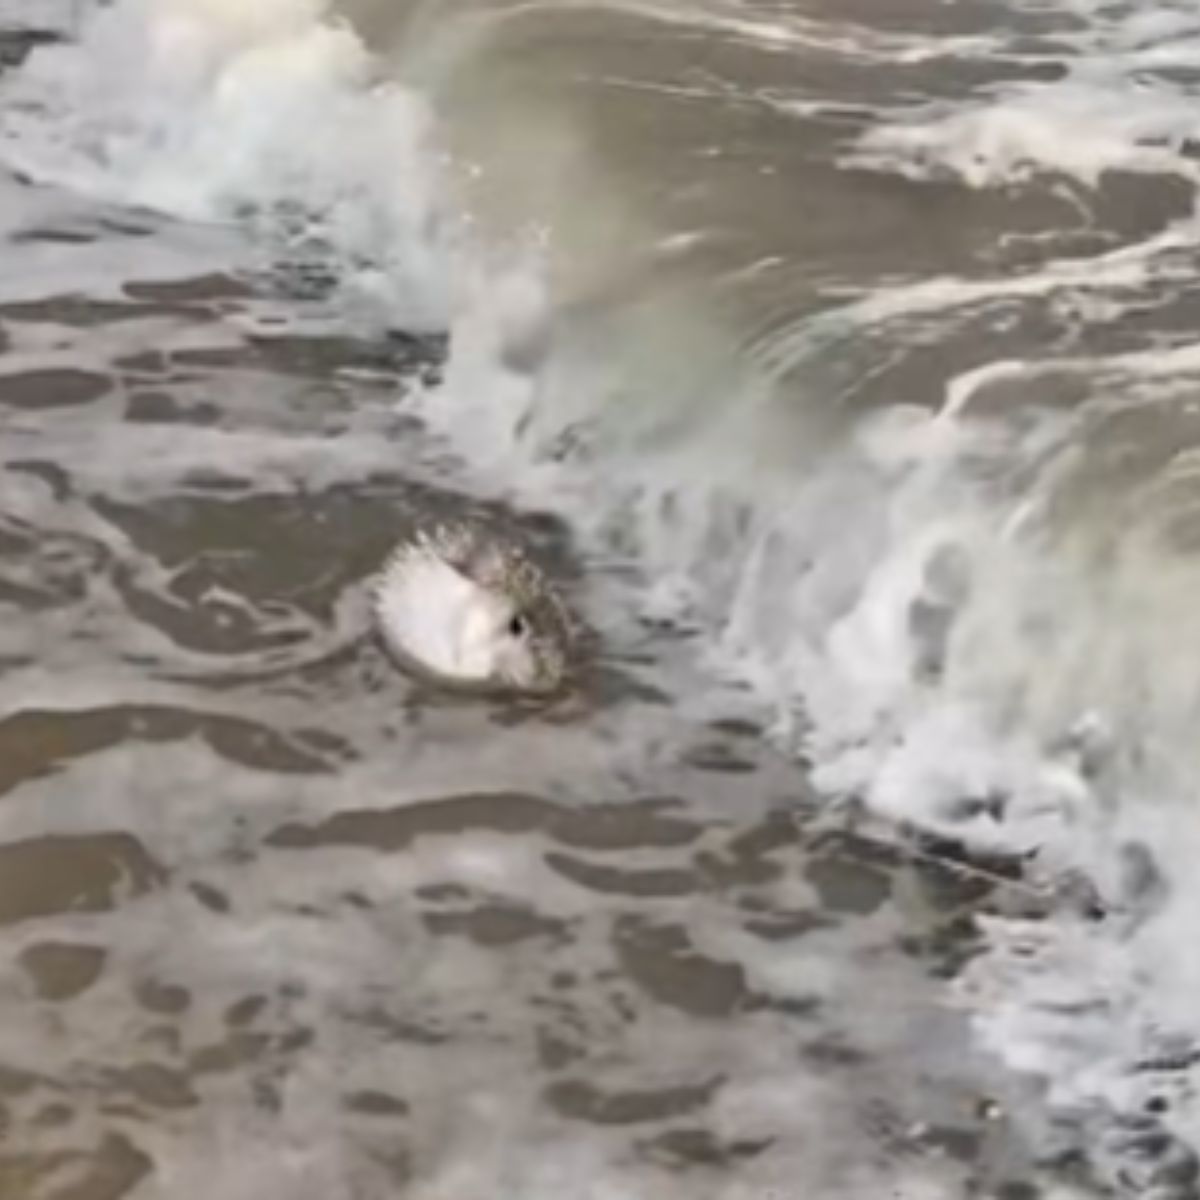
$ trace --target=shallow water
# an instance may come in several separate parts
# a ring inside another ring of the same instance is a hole
[[[755,726],[670,707],[653,637],[628,661],[592,665],[575,697],[544,711],[438,697],[398,677],[368,634],[363,581],[413,520],[476,509],[438,443],[394,406],[398,388],[438,367],[437,340],[361,340],[337,333],[320,306],[273,288],[234,235],[177,226],[9,179],[5,241],[16,262],[3,299],[3,721],[0,725],[0,936],[5,1014],[0,1030],[4,1196],[24,1197],[481,1195],[591,1194],[746,1196],[832,1194],[959,1195],[967,1180],[1019,1180],[1030,1167],[1006,1141],[981,1064],[965,1065],[962,1021],[942,1009],[934,980],[970,949],[964,918],[981,889],[932,864],[917,869],[870,839],[808,828],[815,815],[800,772],[763,750]],[[550,519],[511,516],[570,580],[562,527]]]
[[[0,77],[0,605],[0,1194],[21,1197],[501,1197],[925,1198],[1196,1194],[1192,861],[1195,679],[1193,76],[1200,16],[1191,5],[699,3],[344,5],[345,25],[316,1],[124,0],[108,7],[1,5]],[[364,586],[391,546],[417,523],[474,512],[521,530],[597,634],[572,693],[544,706],[444,696],[397,673],[370,634]]]

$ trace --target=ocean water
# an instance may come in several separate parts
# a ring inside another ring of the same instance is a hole
[[[1200,296],[1197,292],[1200,6],[1190,0],[842,0],[345,0],[34,0],[0,5],[0,1075],[0,1196],[62,1200],[283,1196],[304,1200],[619,1200],[1015,1200],[1200,1195],[1197,749],[1200,731]],[[574,691],[550,707],[443,697],[397,674],[369,633],[364,586],[394,541],[417,523],[473,511],[523,531],[596,633]]]

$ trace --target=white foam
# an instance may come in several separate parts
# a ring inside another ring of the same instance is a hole
[[[975,188],[1008,186],[1041,174],[1072,177],[1092,187],[1108,172],[1174,175],[1195,184],[1198,175],[1189,149],[1200,127],[1187,89],[1158,73],[1193,70],[1200,61],[1200,30],[1188,8],[1146,6],[1113,12],[1103,5],[1087,4],[1077,31],[1058,33],[1040,59],[1062,74],[1057,80],[995,84],[964,103],[940,102],[918,104],[889,116],[866,132],[845,162],[902,173],[914,178],[956,178]]]
[[[128,203],[141,204],[207,222],[256,215],[297,254],[311,243],[331,245],[346,258],[370,263],[354,276],[358,297],[374,312],[379,304],[410,329],[444,322],[443,272],[436,238],[435,177],[426,166],[427,109],[413,94],[372,76],[372,64],[358,41],[342,26],[324,21],[324,4],[284,0],[250,6],[213,0],[135,0],[99,11],[88,24],[86,50],[72,45],[45,49],[32,56],[0,123],[7,161],[37,177]]]
[[[1197,169],[1179,150],[1199,128],[1184,95],[1176,90],[1148,91],[1132,103],[1129,95],[1102,82],[1059,87],[1051,100],[1042,88],[1028,88],[967,111],[916,112],[907,119],[873,128],[863,139],[856,152],[845,159],[848,164],[898,171],[913,178],[956,177],[973,187],[994,187],[1027,181],[1037,173],[1066,173],[1093,187],[1106,172],[1119,170],[1147,174],[1176,174],[1194,182]]]

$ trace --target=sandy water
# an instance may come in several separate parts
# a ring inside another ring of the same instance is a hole
[[[78,56],[40,57],[5,95],[0,368],[0,790],[0,1194],[24,1197],[356,1197],[1021,1198],[1196,1194],[1190,859],[1193,707],[1191,225],[1190,6],[1020,5],[825,12],[820,4],[346,6],[352,30],[299,0],[250,12],[212,0],[126,1],[107,26],[64,4],[55,21],[85,43]],[[369,636],[363,584],[412,523],[473,510],[521,528],[596,626],[600,641],[573,694],[548,708],[449,699],[405,681]],[[504,252],[446,269],[440,169],[458,191],[461,223]],[[3,43],[13,66],[39,37],[24,31]]]
[[[671,702],[657,676],[681,651],[661,630],[591,664],[574,696],[546,710],[449,699],[410,684],[385,662],[364,621],[363,581],[413,520],[480,510],[519,526],[569,584],[576,570],[562,524],[544,515],[497,511],[470,494],[450,453],[396,399],[415,382],[436,377],[445,347],[435,338],[354,338],[323,301],[321,282],[274,271],[238,236],[89,201],[9,175],[3,182],[2,595],[0,805],[0,1194],[16,1198],[221,1197],[765,1197],[1037,1195],[1031,1151],[1010,1127],[1004,1084],[970,1050],[962,1017],[946,1007],[939,983],[974,951],[970,914],[1006,887],[891,848],[876,835],[820,814],[796,765],[764,749],[759,727]],[[1068,1153],[1070,1137],[1039,1147],[1046,1163]]]
[[[382,658],[361,617],[362,583],[407,522],[479,503],[426,481],[446,453],[395,411],[395,389],[438,362],[437,343],[372,343],[285,326],[322,315],[236,267],[243,247],[133,213],[98,208],[9,179],[6,243],[25,267],[4,298],[4,694],[0,914],[2,920],[4,1196],[480,1196],[546,1194],[701,1196],[956,1195],[1012,1170],[993,1099],[934,983],[971,950],[968,913],[989,888],[836,828],[817,830],[801,773],[762,751],[754,725],[690,720],[655,689],[652,637],[637,660],[590,672],[576,700],[542,713],[445,699],[407,684]],[[537,541],[564,553],[554,523],[512,516]],[[187,273],[212,261],[225,252],[229,272]]]

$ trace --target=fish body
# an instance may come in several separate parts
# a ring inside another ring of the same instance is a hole
[[[571,637],[570,619],[553,586],[516,543],[471,521],[420,532],[395,549],[373,585],[373,615],[386,648],[403,668],[450,686],[535,693],[555,692],[566,677]]]

